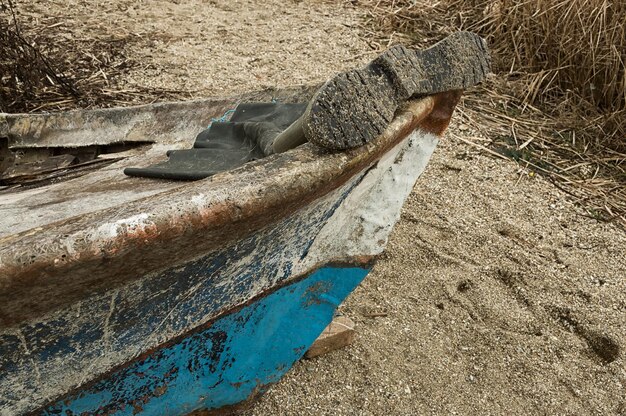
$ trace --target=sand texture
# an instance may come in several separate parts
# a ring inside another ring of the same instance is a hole
[[[463,143],[458,137],[481,138],[479,133],[461,124],[457,116],[408,200],[384,255],[368,278],[340,309],[356,323],[357,341],[345,349],[299,363],[246,415],[356,415],[473,414],[626,414],[626,234],[615,225],[595,221],[551,183],[509,161],[492,158]],[[350,2],[265,0],[167,1],[27,0],[19,5],[21,12],[31,18],[54,15],[77,37],[89,37],[90,33],[139,34],[127,47],[142,65],[131,68],[125,76],[125,84],[181,90],[193,97],[233,94],[249,90],[321,82],[337,72],[362,65],[376,55],[362,30],[363,11]]]

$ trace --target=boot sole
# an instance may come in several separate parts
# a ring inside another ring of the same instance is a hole
[[[341,150],[361,146],[379,136],[393,119],[398,107],[411,97],[436,94],[441,92],[465,89],[482,81],[490,70],[490,57],[485,41],[477,35],[469,32],[457,32],[425,50],[413,50],[400,45],[392,47],[363,68],[341,73],[324,84],[313,97],[303,115],[303,133],[309,141],[326,148]]]

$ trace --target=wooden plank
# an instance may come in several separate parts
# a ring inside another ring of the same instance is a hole
[[[355,326],[354,322],[345,316],[336,316],[333,320],[326,328],[305,354],[305,358],[310,359],[330,352],[344,347],[352,343],[354,340],[356,332],[354,328]]]
[[[64,154],[62,155],[50,157],[42,161],[38,161],[16,165],[9,168],[0,176],[0,180],[7,182],[18,182],[30,179],[68,167],[75,161],[75,156],[68,154]]]

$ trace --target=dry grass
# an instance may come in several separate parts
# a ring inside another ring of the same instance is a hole
[[[626,2],[606,0],[501,0],[497,1],[473,0],[449,0],[448,9],[457,10],[469,7],[473,12],[472,18],[463,22],[467,29],[480,32],[490,40],[497,58],[498,71],[521,79],[517,95],[523,102],[537,105],[548,104],[563,113],[576,112],[578,116],[589,117],[588,121],[602,127],[602,144],[615,149],[626,150]]]
[[[592,216],[626,224],[626,27],[626,3],[619,0],[561,0],[554,2],[546,0],[443,0],[435,3],[422,0],[360,0],[360,4],[369,15],[367,24],[374,46],[384,47],[401,42],[423,47],[458,29],[475,31],[488,39],[494,56],[496,77],[468,94],[460,111],[467,122],[482,130],[491,139],[490,148],[520,162],[524,167],[545,175],[581,202]]]
[[[589,215],[597,219],[614,220],[626,227],[626,155],[609,147],[596,146],[592,149],[589,143],[596,137],[602,137],[602,126],[589,125],[584,129],[573,128],[581,119],[574,113],[557,115],[542,111],[520,101],[518,97],[506,93],[501,79],[496,78],[487,82],[477,90],[465,96],[459,112],[466,122],[482,133],[490,141],[480,143],[498,153],[518,162],[528,174],[539,173],[551,180],[555,185],[573,197],[585,207]]]
[[[507,49],[513,52],[511,66],[512,70],[533,74],[535,78],[532,89],[527,90],[527,100],[536,102],[540,93],[546,99],[562,97],[563,92],[572,91],[592,106],[605,111],[617,111],[626,109],[626,1],[590,0],[563,0],[555,2],[542,0],[526,1],[503,0],[490,12],[488,24],[478,30],[492,32],[494,40],[499,39],[499,47],[503,49],[500,54],[504,56]]]
[[[162,99],[175,99],[185,95],[178,91],[142,88],[124,89],[119,86],[127,69],[141,64],[127,55],[126,47],[136,40],[137,35],[127,33],[115,34],[108,31],[99,32],[92,26],[88,36],[65,29],[64,21],[56,16],[32,22],[27,16],[22,15],[12,0],[0,0],[0,112],[28,112],[64,110],[78,108],[107,107],[149,102]]]

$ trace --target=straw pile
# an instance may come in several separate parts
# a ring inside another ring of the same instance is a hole
[[[362,0],[358,2],[369,14],[367,26],[375,40],[373,46],[381,49],[395,43],[403,42],[423,47],[458,29],[475,31],[488,39],[494,55],[496,77],[468,94],[460,111],[467,121],[490,137],[489,149],[518,161],[530,172],[544,174],[558,186],[578,199],[593,217],[626,223],[626,24],[626,3],[621,0],[445,0],[433,3],[423,0]]]
[[[524,102],[535,104],[547,103],[561,111],[566,110],[590,117],[587,124],[601,125],[602,132],[601,144],[616,149],[626,150],[626,2],[606,0],[500,0],[496,2],[480,0],[449,0],[449,8],[456,10],[469,6],[476,15],[465,23],[468,29],[480,32],[489,38],[494,47],[499,66],[498,70],[520,78],[519,86],[524,86],[517,93]]]
[[[0,0],[0,112],[26,112],[63,110],[76,108],[107,107],[179,97],[180,92],[155,89],[137,88],[127,89],[120,87],[120,83],[128,69],[141,64],[129,57],[126,51],[128,45],[135,41],[137,36],[132,34],[112,34],[106,31],[99,32],[95,26],[84,25],[88,29],[83,33],[66,28],[63,21],[56,16],[31,22],[27,16],[22,16],[12,0]]]

